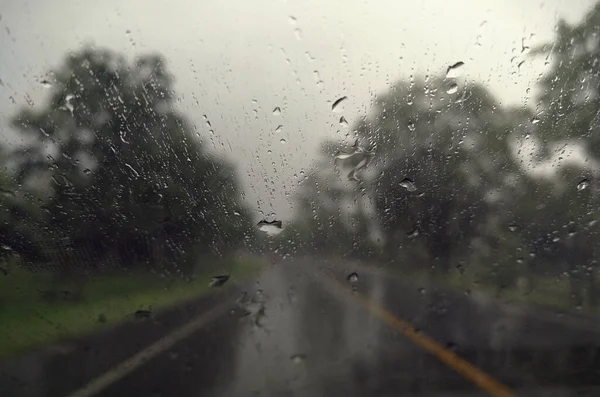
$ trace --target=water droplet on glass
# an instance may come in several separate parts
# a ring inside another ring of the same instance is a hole
[[[348,99],[347,96],[343,96],[335,101],[332,105],[331,109],[335,112],[340,112],[344,110],[344,104],[347,100]]]
[[[302,40],[302,33],[301,29],[297,28],[294,30],[294,34],[297,40]]]
[[[297,21],[297,18],[293,16],[289,16],[288,21],[292,26],[296,25]]]
[[[282,221],[278,220],[268,221],[266,219],[262,219],[264,220],[259,221],[257,225],[259,230],[271,236],[272,235],[276,235],[282,232],[283,228],[283,226]]]
[[[448,341],[446,344],[446,346],[449,350],[454,351],[456,351],[458,347],[457,344],[451,341]]]
[[[150,310],[145,310],[139,309],[141,310],[137,310],[134,314],[134,317],[140,319],[146,319],[151,317],[152,315],[152,311]]]
[[[586,179],[584,179],[578,183],[577,186],[577,190],[580,191],[584,190],[589,187],[589,181]]]
[[[347,281],[352,284],[356,283],[359,281],[359,277],[357,273],[355,271],[347,276]]]
[[[515,225],[509,225],[508,228],[511,232],[516,232],[518,229],[519,228]]]
[[[334,157],[339,160],[344,160],[349,158],[355,155],[357,153],[344,153],[340,152]]]
[[[531,121],[532,124],[535,124],[539,123],[540,120],[539,117],[536,116],[532,118]]]
[[[126,163],[124,163],[125,166],[131,170],[135,177],[140,177],[140,175],[130,164]]]
[[[418,288],[418,292],[421,294],[425,294],[426,293],[426,289],[421,287],[422,288]]]
[[[413,239],[417,237],[418,237],[419,233],[418,229],[416,229],[411,232],[407,233],[408,238]]]
[[[227,282],[230,278],[230,276],[228,275],[221,275],[217,276],[214,276],[209,283],[209,287],[217,287],[221,286]]]
[[[125,131],[119,131],[120,138],[123,143],[128,144],[131,142],[126,140],[126,135]]]
[[[286,142],[287,141],[283,138],[281,138],[280,141],[281,144],[285,144]]]
[[[413,192],[417,190],[416,186],[412,180],[408,178],[406,178],[400,182],[400,186],[411,192]]]
[[[93,172],[88,168],[87,168],[83,170],[84,174],[89,175]]]
[[[40,81],[40,83],[43,87],[48,88],[49,88],[53,85],[52,84],[49,80],[45,79],[44,79]]]
[[[281,133],[283,129],[283,125],[279,125],[275,130],[276,131],[274,132]]]
[[[464,62],[460,61],[452,65],[447,68],[446,78],[454,78],[459,77],[462,73],[462,69],[464,65]]]
[[[69,94],[65,96],[65,105],[64,105],[67,110],[69,110],[70,113],[73,114],[74,108],[73,104],[72,103],[73,95]]]
[[[16,195],[14,191],[9,189],[1,188],[0,186],[0,194],[1,194],[5,196],[14,196]]]
[[[274,116],[279,116],[281,114],[281,110],[280,107],[275,107],[272,112]]]
[[[339,121],[340,125],[343,127],[348,127],[348,123],[344,116],[342,116]]]
[[[458,90],[458,85],[456,83],[452,83],[454,84],[451,84],[449,88],[448,88],[446,92],[449,94],[455,94]]]
[[[306,358],[304,354],[296,354],[292,356],[290,358],[293,363],[298,364],[302,363],[305,359]]]

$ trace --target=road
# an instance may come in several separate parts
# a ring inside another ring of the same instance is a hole
[[[216,397],[255,396],[440,396],[533,396],[556,397],[600,395],[600,333],[593,321],[545,313],[535,309],[500,305],[481,295],[446,291],[421,285],[402,278],[342,261],[298,259],[280,261],[267,269],[251,284],[232,287],[208,299],[178,309],[155,319],[128,325],[109,333],[88,338],[0,365],[0,394],[10,396],[80,396],[212,396]],[[359,276],[356,283],[347,282],[347,275],[354,272]]]

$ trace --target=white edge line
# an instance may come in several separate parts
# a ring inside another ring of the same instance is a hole
[[[66,397],[87,397],[95,395],[134,371],[154,357],[167,350],[182,340],[186,338],[204,326],[215,320],[227,311],[234,306],[234,302],[228,301],[217,306],[208,311],[201,314],[193,320],[184,325],[158,340],[91,381],[81,388],[71,393]]]

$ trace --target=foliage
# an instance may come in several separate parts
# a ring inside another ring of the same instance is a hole
[[[130,65],[123,57],[108,51],[88,47],[68,56],[63,66],[56,71],[52,92],[47,105],[38,111],[24,109],[14,119],[13,124],[23,135],[26,144],[10,155],[17,168],[16,182],[26,186],[40,201],[45,212],[36,224],[33,240],[37,241],[47,259],[53,256],[45,242],[87,252],[99,264],[108,256],[113,255],[125,266],[144,263],[152,267],[180,271],[182,263],[190,270],[196,256],[203,252],[220,253],[225,246],[240,244],[249,231],[249,220],[246,210],[239,204],[238,190],[231,165],[206,153],[190,125],[174,108],[173,80],[166,70],[165,60],[157,55],[141,56]]]

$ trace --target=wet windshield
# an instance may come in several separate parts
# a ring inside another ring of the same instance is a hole
[[[496,396],[600,396],[600,274],[598,270],[600,167],[600,6],[591,1],[563,2],[491,1],[430,1],[298,2],[269,0],[85,2],[25,0],[0,4],[0,285],[0,395],[20,397],[147,396]]]

